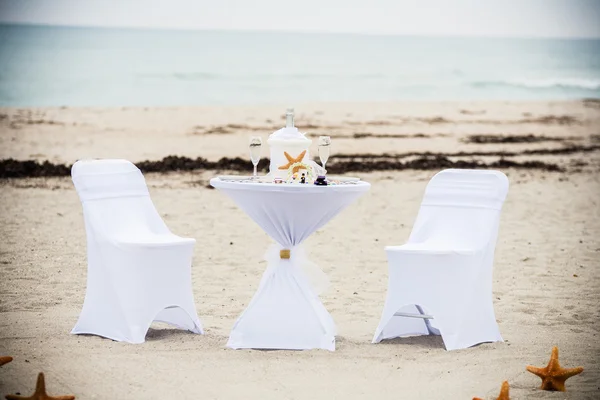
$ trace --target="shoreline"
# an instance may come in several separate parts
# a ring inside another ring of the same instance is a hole
[[[592,107],[600,107],[600,97],[578,97],[576,98],[522,99],[448,99],[430,100],[426,99],[402,100],[372,100],[358,101],[354,100],[342,101],[300,101],[289,104],[285,102],[234,104],[196,104],[161,106],[147,105],[127,105],[101,106],[88,105],[80,106],[58,105],[47,106],[37,105],[0,105],[0,113],[21,110],[32,110],[45,111],[68,110],[80,111],[89,110],[109,110],[113,111],[120,110],[169,109],[242,109],[273,108],[281,111],[281,115],[285,115],[285,108],[294,108],[297,112],[303,109],[326,108],[350,108],[361,107],[366,105],[378,107],[383,106],[418,106],[427,105],[436,106],[475,105],[485,107],[495,106],[504,104],[531,105],[539,104],[560,105],[579,103]]]

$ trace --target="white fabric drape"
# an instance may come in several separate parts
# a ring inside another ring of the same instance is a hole
[[[78,322],[71,332],[75,334],[93,334],[119,341],[142,343],[152,321],[161,321],[197,333],[202,333],[202,327],[196,313],[191,282],[191,262],[195,240],[177,236],[171,233],[156,210],[152,202],[143,176],[137,167],[125,160],[76,161],[72,169],[72,178],[82,203],[87,238],[88,266],[87,288],[83,307]]]
[[[306,258],[301,243],[369,189],[370,185],[364,182],[344,185],[323,187],[308,185],[296,186],[261,183],[230,182],[215,178],[210,183],[225,193],[261,227],[277,244],[271,247],[265,255],[268,265],[257,291],[247,308],[234,325],[228,344],[232,348],[295,349],[320,348],[330,350],[335,350],[335,326],[333,320],[318,298],[318,294],[326,287],[328,282],[324,273]],[[283,249],[290,250],[290,259],[282,259],[279,252]]]
[[[406,245],[386,247],[389,265],[389,280],[387,297],[382,316],[373,339],[374,344],[384,339],[404,336],[440,333],[448,350],[463,348],[479,343],[502,340],[495,319],[492,300],[492,268],[502,206],[508,191],[508,180],[502,172],[479,170],[446,170],[437,174],[429,183],[410,237]],[[423,319],[394,315],[398,313],[430,314],[434,317],[429,324]]]

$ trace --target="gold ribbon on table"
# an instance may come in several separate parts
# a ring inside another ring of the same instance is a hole
[[[280,251],[280,258],[283,259],[290,259],[290,250],[288,249],[283,249],[281,250]]]

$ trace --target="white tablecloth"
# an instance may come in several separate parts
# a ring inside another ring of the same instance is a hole
[[[335,325],[330,315],[319,300],[317,292],[323,287],[324,279],[318,275],[318,267],[310,268],[311,264],[305,256],[300,244],[313,233],[324,225],[345,208],[370,189],[370,184],[363,181],[330,186],[300,185],[290,185],[241,181],[229,181],[214,177],[210,184],[225,193],[261,227],[277,244],[266,253],[268,265],[257,291],[250,303],[234,325],[228,344],[232,348],[293,349],[305,349],[320,348],[334,351],[335,347]],[[288,259],[282,254],[279,250],[290,250]]]

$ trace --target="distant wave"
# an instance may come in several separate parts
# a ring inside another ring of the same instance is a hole
[[[516,87],[520,88],[539,89],[564,88],[571,89],[596,90],[600,90],[600,79],[559,78],[558,78],[557,79],[521,80],[493,81],[481,81],[472,83],[472,86],[479,87],[504,86]]]
[[[190,81],[217,80],[228,80],[232,79],[249,80],[278,80],[282,79],[299,80],[324,79],[331,79],[335,78],[344,79],[385,79],[390,77],[383,74],[373,73],[342,74],[336,73],[295,73],[251,74],[239,74],[233,73],[227,74],[223,74],[203,72],[173,72],[175,73],[151,74],[139,74],[138,76],[142,78],[148,78],[168,80],[170,79]]]
[[[189,81],[204,80],[211,80],[220,78],[219,74],[201,72],[187,73],[179,73],[175,72],[173,73],[152,73],[138,74],[138,76],[142,78],[163,79],[172,79]]]
[[[552,89],[563,89],[593,91],[600,90],[600,79],[561,78],[547,79],[515,79],[471,81],[467,80],[462,82],[454,80],[440,79],[432,74],[429,78],[421,75],[416,82],[414,76],[398,74],[368,73],[332,73],[326,72],[320,73],[316,72],[300,73],[293,72],[289,73],[240,73],[186,72],[171,72],[173,73],[144,74],[139,77],[166,80],[195,81],[220,81],[224,80],[253,81],[260,81],[264,82],[285,80],[294,81],[321,81],[325,79],[329,81],[344,81],[349,80],[354,82],[369,81],[378,81],[382,82],[389,81],[404,88],[409,87],[420,87],[424,88],[456,86],[470,86],[476,88],[516,88],[537,90]]]
[[[219,75],[211,73],[198,72],[196,73],[174,73],[172,76],[177,79],[182,80],[188,80],[192,81],[197,80],[208,80],[215,79],[219,78]]]

